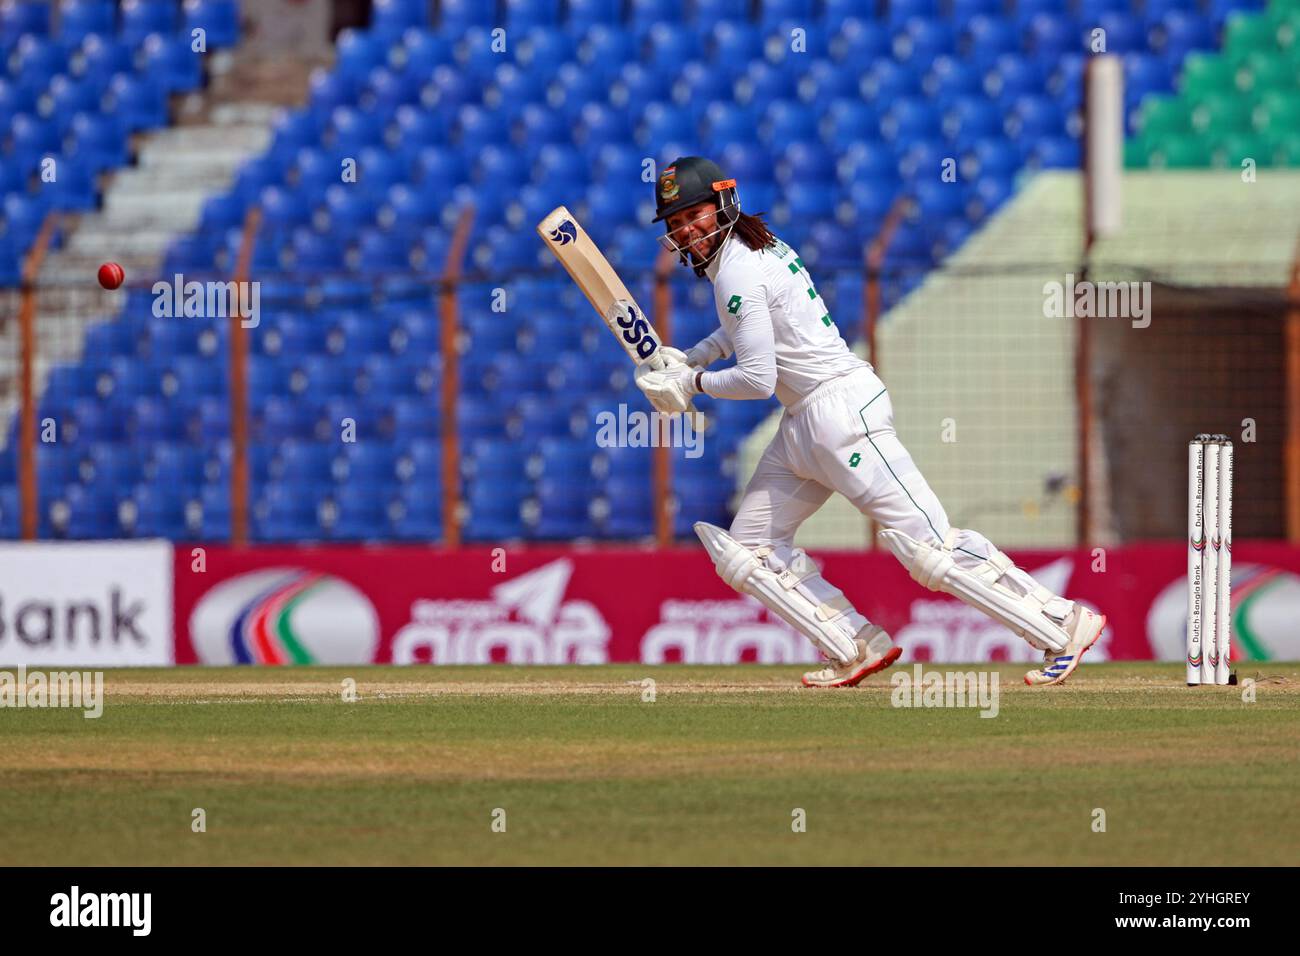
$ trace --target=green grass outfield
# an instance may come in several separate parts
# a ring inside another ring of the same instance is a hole
[[[848,691],[800,689],[796,667],[419,667],[123,670],[107,672],[104,716],[90,721],[74,710],[0,709],[0,865],[267,864],[911,864],[1290,865],[1300,858],[1300,664],[1243,664],[1241,675],[1257,677],[1255,702],[1242,702],[1242,687],[1184,687],[1180,665],[1087,664],[1063,687],[1028,689],[1020,665],[1000,666],[1000,713],[989,720],[973,709],[902,709],[891,706],[891,669]],[[206,810],[207,833],[191,833],[192,809]],[[345,703],[339,688],[355,678],[359,700]],[[505,809],[506,833],[491,831],[494,809]],[[806,812],[806,833],[791,832],[795,808]],[[657,681],[653,703],[641,700],[646,676]],[[1094,808],[1106,812],[1106,833],[1093,832]]]

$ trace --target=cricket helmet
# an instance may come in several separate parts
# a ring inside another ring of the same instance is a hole
[[[679,244],[678,238],[665,222],[665,234],[658,237],[661,245],[678,256],[683,265],[692,265],[696,275],[703,278],[707,266],[718,254],[740,217],[740,204],[735,180],[727,178],[717,164],[703,157],[680,157],[661,172],[656,182],[656,196],[657,214],[653,221],[659,222],[679,211],[704,202],[711,202],[716,208],[714,215],[715,229],[709,236],[722,236],[706,259],[702,260]]]
[[[719,166],[707,158],[695,156],[685,156],[677,159],[661,172],[656,182],[656,215],[652,222],[660,222],[677,211],[702,202],[711,201],[717,205],[719,223],[726,226],[734,222],[740,207],[735,180],[727,178]]]

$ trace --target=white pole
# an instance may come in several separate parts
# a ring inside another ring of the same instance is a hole
[[[1122,183],[1124,128],[1124,77],[1120,58],[1112,54],[1102,54],[1088,59],[1085,72],[1086,134],[1086,152],[1084,158],[1085,194],[1087,200],[1086,219],[1089,242],[1116,234],[1122,226]]]

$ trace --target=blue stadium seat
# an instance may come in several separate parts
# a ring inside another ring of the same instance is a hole
[[[181,441],[187,436],[188,426],[183,405],[153,396],[142,396],[132,400],[130,416],[126,425],[126,433],[133,442],[147,444],[168,441]]]
[[[777,150],[792,142],[813,142],[818,138],[817,115],[804,104],[796,100],[780,99],[773,101],[768,105],[759,128],[759,138],[769,149]]]
[[[490,368],[486,382],[489,392],[516,392],[539,393],[545,390],[547,386],[546,378],[548,370],[546,364],[511,353],[505,353],[490,356]]]
[[[602,528],[602,537],[618,539],[644,537],[653,533],[654,521],[653,500],[650,477],[648,473],[642,475],[612,477],[605,482],[601,490],[602,497],[608,509]]]
[[[919,95],[922,91],[920,72],[890,60],[876,60],[861,78],[860,91],[866,101],[882,111],[893,101],[899,97]]]
[[[397,398],[392,402],[393,430],[394,441],[407,442],[413,439],[437,437],[441,431],[439,409],[424,398]],[[477,437],[490,437],[495,434],[504,434],[503,412],[492,403],[483,403],[464,396],[459,404],[461,436],[465,441]]]
[[[122,522],[123,532],[139,538],[159,537],[174,540],[184,540],[191,536],[187,516],[188,498],[180,493],[180,489],[168,484],[152,484],[138,487],[131,496],[130,504],[134,510],[134,517],[130,523]]]
[[[516,405],[510,426],[511,433],[529,441],[542,438],[563,438],[570,435],[573,410],[573,400],[571,396],[542,397],[526,396]]]
[[[396,446],[376,439],[344,444],[341,450],[335,452],[331,464],[331,474],[338,484],[367,490],[376,494],[386,493],[398,484]]]
[[[255,440],[270,443],[291,439],[309,439],[314,437],[319,416],[319,409],[311,398],[302,395],[289,398],[275,396],[264,399],[261,403],[250,408],[250,431]]]
[[[380,36],[370,32],[349,28],[341,31],[335,41],[335,70],[340,74],[356,82],[363,82],[368,78],[372,70],[385,64],[387,59],[387,48]]]
[[[703,51],[703,42],[699,34],[690,26],[680,21],[665,18],[651,24],[646,31],[642,43],[642,62],[652,67],[664,67],[699,57]]]
[[[41,444],[36,447],[35,464],[38,492],[39,498],[46,499],[60,493],[65,486],[77,479],[77,462],[76,449],[69,445],[53,444]]]
[[[1063,135],[1066,127],[1066,116],[1057,102],[1048,96],[1019,96],[1012,105],[1012,110],[1007,122],[1007,130],[1013,139],[1023,138],[1034,140]]]
[[[990,138],[974,143],[963,163],[963,173],[968,180],[983,174],[1010,178],[1019,168],[1021,159],[1018,148],[1011,142],[998,138]]]
[[[955,99],[943,119],[944,132],[949,141],[959,144],[969,144],[981,139],[1000,136],[1003,131],[1004,114],[1000,108],[991,101],[977,96],[969,96]]]
[[[814,181],[793,181],[787,187],[785,193],[785,202],[789,211],[782,214],[799,221],[814,222],[829,218],[835,213],[835,194],[825,186],[824,182]]]
[[[891,23],[901,25],[910,20],[935,20],[939,14],[939,0],[889,0],[888,7],[888,17]]]
[[[99,443],[88,446],[78,457],[78,474],[82,483],[113,487],[133,485],[140,480],[144,465],[139,448],[125,445]]]
[[[388,351],[393,322],[390,318],[380,313],[370,313],[364,312],[345,312],[339,317],[336,327],[336,333],[340,338],[340,348],[355,357],[375,356]]]
[[[271,466],[270,475],[273,480],[291,484],[324,485],[333,480],[333,459],[337,445],[300,439],[291,439],[280,444]]]
[[[300,374],[305,382],[303,390],[306,394],[339,397],[356,393],[358,380],[365,360],[363,356],[345,352],[344,354],[312,355],[302,357],[296,364],[295,375]]]
[[[1096,27],[1105,31],[1106,52],[1113,53],[1142,52],[1146,47],[1146,30],[1143,21],[1135,14],[1123,10],[1104,13],[1096,21]]]
[[[840,63],[847,63],[858,69],[864,64],[875,62],[878,58],[891,56],[891,34],[886,24],[874,20],[869,16],[855,16],[841,21],[829,41],[828,50],[831,60]]]
[[[902,30],[895,34],[893,41],[894,56],[901,62],[914,64],[922,69],[938,57],[953,53],[956,48],[956,36],[953,26],[946,21],[930,19],[913,16],[904,21]]]
[[[202,56],[192,51],[190,37],[152,33],[144,40],[142,56],[144,63],[143,69],[149,75],[149,82],[157,88],[168,93],[185,93],[197,90],[202,84]]]
[[[389,507],[390,529],[396,539],[409,541],[431,541],[440,539],[443,534],[441,492],[436,484],[413,484],[404,487],[399,496]]]
[[[0,7],[0,42],[15,42],[24,35],[28,34],[44,36],[49,34],[51,19],[51,5],[46,2],[33,2],[19,3],[9,2]]]
[[[251,509],[251,537],[257,541],[271,541],[292,542],[318,540],[321,536],[318,520],[319,510],[324,491],[322,487],[299,484],[286,484],[271,482],[262,488]]]
[[[188,496],[195,494],[203,483],[205,472],[205,453],[203,449],[184,444],[163,442],[154,446],[152,457],[145,467],[145,478],[156,487],[168,487],[177,489]]]
[[[857,72],[844,69],[829,59],[819,59],[811,64],[805,75],[800,78],[797,88],[799,100],[816,108],[829,100],[853,98],[859,95],[859,78]]]
[[[905,143],[938,139],[942,133],[942,122],[939,110],[933,102],[923,97],[915,96],[907,96],[896,99],[882,117],[880,123],[881,136],[888,142],[901,142]]]
[[[1042,139],[1037,143],[1031,153],[1029,164],[1036,168],[1079,168],[1081,161],[1080,141],[1066,137]]]
[[[375,25],[386,29],[393,28],[404,31],[408,28],[427,28],[430,24],[429,14],[431,5],[425,0],[375,0],[373,7],[373,21]]]
[[[80,62],[74,61],[71,65],[82,76],[106,85],[115,74],[134,71],[134,48],[117,39],[110,33],[91,33],[84,36],[80,50]],[[63,8],[64,37],[68,34],[68,7],[66,3]],[[111,22],[112,2],[106,4]]]
[[[70,117],[77,113],[97,110],[103,87],[93,79],[78,79],[66,74],[59,74],[50,79],[46,92],[49,102],[49,113],[56,121],[62,117]]]
[[[184,0],[184,32],[192,37],[194,29],[203,29],[206,33],[208,50],[225,48],[235,46],[239,39],[239,14],[237,0]],[[385,0],[377,0],[376,6],[377,10]]]
[[[119,34],[120,39],[130,44],[142,44],[148,36],[155,33],[164,34],[174,33],[179,24],[178,5],[170,2],[157,2],[157,0],[122,0],[120,7],[121,23]]]
[[[436,317],[413,311],[401,317],[390,336],[390,346],[395,354],[407,354],[417,356],[433,354],[439,351],[441,330]]]
[[[1212,49],[1216,43],[1212,23],[1198,14],[1181,9],[1169,12],[1155,24],[1150,34],[1155,49],[1173,62],[1181,62],[1189,52]]]
[[[550,480],[583,483],[590,477],[590,446],[585,440],[566,438],[542,438],[534,447],[528,467],[529,473],[540,482]]]
[[[518,42],[517,53],[519,63],[531,69],[540,69],[547,73],[553,71],[555,65],[572,60],[576,55],[576,40],[568,33],[552,27],[539,25],[528,29],[525,36]]]
[[[750,12],[750,3],[746,0],[690,0],[690,18],[699,29],[723,22],[733,23],[747,20]]]
[[[459,41],[453,45],[453,61],[456,68],[475,83],[480,90],[489,83],[494,73],[503,61],[502,56],[494,49],[493,38],[486,27],[472,27],[465,30]]]
[[[585,29],[592,24],[613,25],[618,24],[622,18],[622,0],[567,0],[567,25],[571,31]]]
[[[64,491],[61,502],[67,509],[67,519],[61,530],[60,536],[72,539],[91,539],[112,537],[117,527],[117,502],[108,488],[88,488],[73,484]]]
[[[574,482],[567,477],[545,478],[537,483],[538,520],[529,530],[529,537],[542,540],[567,539],[593,536],[595,529],[589,514],[591,502],[590,493],[584,485]]]
[[[1045,72],[1038,62],[1023,57],[1006,54],[998,57],[985,77],[984,86],[985,92],[1002,104],[1007,105],[1018,96],[1040,94],[1045,84]]]
[[[196,537],[201,540],[219,540],[228,539],[231,534],[231,507],[229,486],[223,485],[205,485],[200,494],[199,505],[200,517]]]
[[[473,26],[483,27],[495,25],[494,4],[481,2],[481,0],[440,0],[440,26],[445,32],[460,33]]]
[[[720,67],[711,62],[690,61],[676,71],[673,83],[673,94],[675,98],[686,99],[696,103],[706,104],[715,101],[732,99],[732,92],[738,78],[732,75],[735,65]],[[749,106],[753,97],[747,96],[742,105]],[[742,69],[746,61],[740,61]],[[795,92],[792,83],[791,96]]]
[[[109,98],[112,105],[111,110],[125,129],[134,132],[162,125],[167,121],[166,91],[164,87],[127,74],[116,74],[109,85]]]
[[[336,487],[330,496],[328,506],[321,509],[322,529],[329,539],[345,541],[379,541],[390,537],[387,527],[389,508],[393,494],[392,489],[381,489],[350,484]]]
[[[310,108],[314,111],[328,114],[338,107],[354,102],[360,86],[360,80],[342,73],[318,68],[309,77]]]
[[[838,269],[846,269],[858,267],[863,263],[865,246],[855,229],[840,225],[832,220],[816,222],[810,232],[808,242],[800,252],[810,265]]]

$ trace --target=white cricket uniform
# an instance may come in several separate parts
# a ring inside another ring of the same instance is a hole
[[[792,545],[797,528],[836,491],[884,528],[900,530],[916,540],[940,547],[950,527],[945,510],[894,432],[891,399],[870,365],[852,353],[838,331],[797,252],[780,241],[760,251],[750,250],[733,232],[707,267],[721,327],[705,340],[724,358],[736,354],[736,366],[702,375],[703,392],[721,399],[766,399],[774,393],[785,408],[776,436],[766,449],[750,481],[730,529],[731,536],[748,547]],[[953,549],[958,565],[974,570],[994,552],[989,540],[975,531],[962,530]],[[1018,568],[1010,569],[1004,582],[1023,597],[1037,587],[1033,578]],[[1063,619],[1072,604],[1057,597],[1047,612]]]

